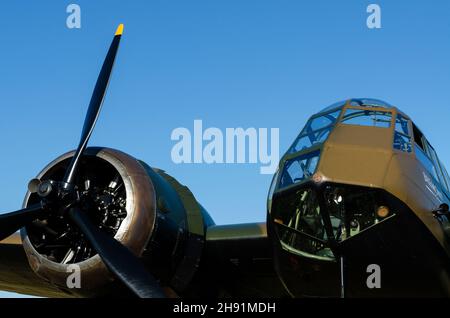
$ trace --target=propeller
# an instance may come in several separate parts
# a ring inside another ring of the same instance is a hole
[[[38,203],[29,207],[13,212],[5,214],[0,214],[0,241],[5,239],[14,233],[19,229],[37,219],[41,216],[45,216],[46,215],[44,207],[42,203]]]
[[[123,31],[123,24],[120,24],[117,30],[107,54],[97,80],[90,102],[84,123],[80,140],[79,145],[67,169],[63,180],[65,189],[67,189],[73,186],[73,183],[81,155],[86,148],[100,113],[111,75]]]
[[[157,282],[142,265],[138,259],[124,246],[112,237],[107,235],[92,224],[84,211],[76,207],[69,208],[69,216],[83,233],[92,246],[100,256],[107,267],[129,288],[135,292],[135,294],[142,298],[160,298],[165,297],[159,288],[149,288],[149,284],[152,286],[160,286]]]
[[[85,211],[79,207],[79,196],[74,182],[76,178],[81,158],[91,136],[100,113],[113,68],[123,31],[123,23],[118,26],[100,72],[92,95],[84,123],[78,147],[67,168],[63,179],[59,182],[49,180],[43,181],[36,179],[31,180],[28,186],[30,192],[35,193],[41,198],[40,202],[18,211],[0,215],[0,241],[6,238],[21,228],[40,218],[44,218],[55,212],[67,215],[70,219],[80,230],[91,244],[94,249],[100,256],[104,263],[114,276],[122,282],[139,297],[146,298],[155,297],[162,298],[164,294],[156,279],[148,272],[136,256],[122,244],[102,231],[91,222]]]

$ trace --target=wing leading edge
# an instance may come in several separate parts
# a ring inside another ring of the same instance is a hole
[[[44,297],[54,297],[58,298],[69,297],[69,296],[51,284],[38,277],[31,269],[30,267],[22,245],[20,234],[16,233],[0,242],[0,253],[1,257],[0,264],[0,290],[3,291],[11,292],[28,295]]]
[[[205,271],[205,275],[208,285],[212,286],[216,286],[217,297],[286,297],[287,295],[275,271],[273,263],[272,246],[267,234],[266,223],[248,223],[246,224],[226,225],[212,226],[207,229],[206,242],[206,256],[205,260],[206,264],[202,264]]]

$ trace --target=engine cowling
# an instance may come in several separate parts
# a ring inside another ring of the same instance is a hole
[[[140,258],[151,273],[160,280],[161,285],[170,289],[171,293],[182,294],[188,288],[198,269],[203,250],[206,228],[214,224],[208,213],[196,200],[190,190],[162,170],[153,168],[129,155],[117,150],[106,148],[88,148],[84,153],[76,184],[79,192],[90,199],[89,214],[92,222],[114,237]],[[71,296],[97,296],[114,293],[121,295],[124,291],[115,281],[102,261],[67,218],[57,213],[45,220],[39,220],[21,230],[23,245],[31,268],[39,276]],[[55,159],[36,176],[41,180],[61,180],[68,163],[75,152],[69,152]],[[78,266],[81,276],[81,288],[69,288],[67,282],[74,269],[73,264]],[[39,201],[38,195],[27,192],[24,202],[24,207]]]
[[[138,160],[122,152],[106,148],[89,148],[84,155],[80,173],[85,179],[78,179],[78,185],[87,187],[83,191],[93,191],[98,204],[96,213],[103,216],[104,220],[97,220],[97,225],[105,227],[114,237],[138,256],[142,256],[153,233],[156,225],[156,193],[152,182],[145,169]],[[65,221],[43,220],[21,230],[23,245],[31,268],[37,275],[71,294],[78,295],[88,295],[94,293],[98,293],[101,288],[114,280],[98,255],[88,248],[88,244],[81,242],[77,250],[76,234],[70,240],[51,236],[64,235],[68,236],[73,229],[70,224],[64,225]],[[42,170],[37,177],[42,180],[51,179],[58,180],[63,172],[74,152],[69,152],[59,157]],[[79,266],[82,279],[82,289],[71,289],[67,287],[67,279],[73,270],[72,264]],[[37,199],[35,194],[27,192],[24,202],[24,207],[30,204]],[[120,183],[122,196],[107,195],[110,192],[116,191]],[[62,256],[64,252],[62,249],[67,249],[66,255]],[[67,247],[57,246],[58,242]],[[79,255],[84,247],[84,255]],[[120,207],[126,212],[121,214]]]

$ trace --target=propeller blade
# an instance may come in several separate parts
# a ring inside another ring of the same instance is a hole
[[[90,242],[92,246],[98,253],[109,270],[131,290],[140,298],[163,298],[165,297],[159,284],[156,280],[145,268],[135,255],[123,245],[112,237],[109,236],[93,225],[84,212],[80,209],[76,207],[69,208],[68,214]]]
[[[0,215],[0,241],[5,239],[14,233],[21,228],[25,226],[35,220],[39,218],[43,213],[45,211],[41,203],[30,206],[24,209],[9,213]]]
[[[103,65],[99,74],[91,99],[84,123],[79,145],[71,161],[64,177],[65,187],[67,187],[73,184],[79,161],[80,158],[83,152],[86,148],[90,137],[92,133],[99,115],[107,89],[114,64],[120,41],[123,30],[123,24],[120,24],[116,32],[111,44]]]

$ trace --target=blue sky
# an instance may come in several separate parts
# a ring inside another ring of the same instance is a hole
[[[101,116],[90,144],[117,148],[145,161],[152,166],[162,168],[189,187],[218,224],[265,221],[265,202],[271,176],[259,174],[259,165],[175,165],[170,156],[174,143],[170,138],[172,130],[178,127],[192,128],[194,119],[202,119],[204,127],[280,128],[280,151],[284,152],[311,114],[337,101],[351,97],[375,97],[398,106],[413,118],[434,146],[446,166],[450,169],[450,149],[448,145],[448,124],[450,117],[450,2],[446,0],[424,1],[261,1],[111,1],[16,1],[1,5],[0,18],[2,49],[0,53],[1,86],[0,93],[0,146],[3,154],[0,159],[1,211],[10,211],[20,208],[28,181],[55,157],[76,146],[85,113],[97,75],[117,24],[125,23],[125,30],[114,72]],[[382,30],[369,30],[366,25],[366,8],[371,3],[380,4],[382,11]],[[71,2],[81,5],[81,29],[67,29],[66,24],[66,8]]]

